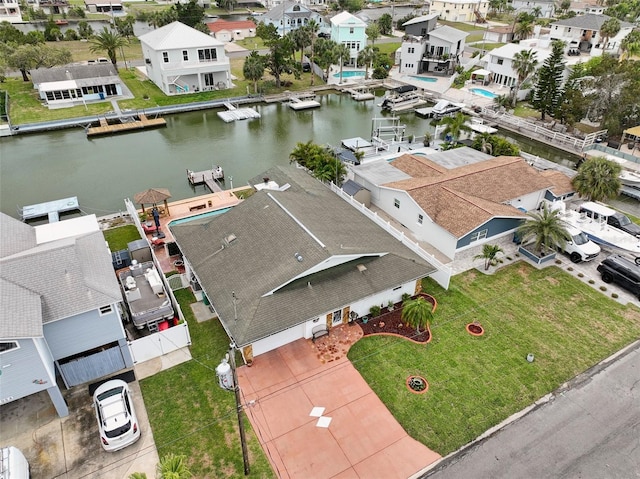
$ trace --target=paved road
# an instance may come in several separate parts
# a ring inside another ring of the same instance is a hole
[[[456,457],[444,461],[435,469],[421,477],[432,479],[468,478],[516,478],[520,479],[563,478],[599,479],[612,478],[640,478],[640,341],[626,353],[605,365],[594,368],[589,375],[581,377],[547,403]]]

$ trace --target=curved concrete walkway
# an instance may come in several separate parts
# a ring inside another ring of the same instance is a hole
[[[301,339],[256,358],[252,367],[242,367],[238,369],[239,380],[248,417],[278,477],[282,479],[308,478],[321,479],[373,478],[404,479],[438,460],[440,456],[409,436],[394,418],[346,357],[322,363],[311,340]],[[355,326],[341,326],[348,329]]]

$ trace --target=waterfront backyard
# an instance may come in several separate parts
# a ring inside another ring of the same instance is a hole
[[[555,267],[538,270],[521,261],[509,265],[492,275],[486,275],[474,270],[455,276],[447,292],[430,280],[424,280],[425,290],[436,297],[438,306],[431,328],[433,339],[428,345],[416,344],[397,337],[371,336],[361,339],[351,348],[348,357],[374,391],[410,435],[430,448],[443,455],[455,450],[621,348],[640,337],[640,309],[621,305]],[[186,454],[195,477],[235,477],[241,475],[242,463],[232,394],[218,388],[214,370],[228,347],[228,339],[218,321],[196,322],[188,305],[194,298],[189,292],[179,291],[178,296],[190,326],[193,342],[192,361],[140,381],[160,457],[169,452]],[[250,432],[251,477],[274,477],[254,434]],[[428,392],[419,395],[409,392],[405,384],[408,376],[422,376],[429,382]],[[480,321],[485,331],[484,336],[474,337],[466,332],[465,324]],[[532,364],[525,359],[528,353],[536,355]]]

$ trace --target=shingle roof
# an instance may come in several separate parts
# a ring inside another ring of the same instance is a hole
[[[260,183],[265,176],[281,185],[289,184],[285,191],[261,190],[228,212],[201,224],[185,223],[170,228],[182,252],[192,266],[231,337],[242,346],[302,323],[309,319],[396,286],[431,274],[436,269],[305,172],[294,168],[275,167],[253,180]],[[365,272],[356,268],[359,263],[366,265]]]
[[[42,304],[40,295],[23,287],[19,286],[0,277],[0,299],[1,303],[0,316],[0,338],[5,339],[13,339],[43,337]]]
[[[15,334],[19,327],[11,323],[16,321],[15,310],[34,313],[34,294],[39,296],[42,305],[39,317],[32,314],[21,316],[21,320],[29,322],[23,328],[32,332],[36,321],[46,323],[68,317],[121,301],[121,295],[102,232],[95,232],[74,238],[67,238],[38,245],[4,257],[0,261],[0,279],[11,285],[9,289],[12,293],[21,294],[22,297],[12,299],[12,304],[6,308],[4,300],[0,309],[0,336],[7,334]],[[0,233],[0,241],[4,244],[11,231],[3,229]],[[2,298],[6,294],[3,287]]]
[[[559,171],[555,170],[547,170],[540,173],[543,177],[549,180],[552,184],[551,189],[553,193],[557,196],[567,194],[575,191],[571,183],[571,179],[565,174]]]
[[[96,78],[107,78],[112,77],[117,78],[119,83],[118,73],[112,64],[107,63],[102,64],[86,65],[71,65],[62,67],[46,68],[40,68],[31,70],[31,79],[34,84],[38,84],[50,82],[85,79]]]
[[[447,41],[453,43],[466,38],[470,33],[466,32],[444,25],[446,26],[441,26],[433,30],[428,33],[429,37],[439,38]]]
[[[36,234],[34,228],[3,213],[0,213],[0,258],[6,257],[19,252],[27,250],[36,246]]]
[[[602,14],[597,14],[587,13],[589,14],[580,15],[573,17],[559,20],[551,23],[551,26],[558,25],[572,27],[577,27],[582,29],[599,31],[603,23],[612,17]],[[626,22],[620,21],[621,28],[626,28],[633,27],[633,24]]]
[[[184,24],[176,21],[162,27],[140,36],[139,40],[156,50],[170,50],[186,48],[207,47],[224,46],[222,42],[210,36]]]
[[[503,156],[449,170],[443,173],[433,169],[431,174],[386,184],[385,187],[406,191],[435,222],[458,238],[462,237],[495,216],[510,217],[523,217],[522,212],[504,203],[518,197],[550,187],[553,183],[527,164],[522,158]],[[402,170],[415,168],[417,164],[426,164],[430,161],[415,157],[412,162],[404,157],[393,162],[394,166]],[[426,174],[431,170],[425,169]]]
[[[261,16],[260,15],[260,19],[265,18],[272,20],[281,20],[285,11],[286,15],[290,16],[294,14],[294,12],[286,12],[296,6],[300,8],[300,13],[307,15],[313,13],[310,9],[303,5],[295,2],[290,1],[286,1],[276,6]]]
[[[345,25],[366,26],[366,23],[357,17],[346,11],[344,11],[334,16],[330,20],[331,24],[338,25]]]

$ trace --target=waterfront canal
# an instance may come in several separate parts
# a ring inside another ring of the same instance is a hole
[[[382,116],[377,104],[381,101],[354,102],[348,95],[328,94],[317,97],[321,104],[319,109],[296,112],[282,104],[255,104],[261,119],[225,123],[216,115],[217,109],[166,116],[167,128],[88,140],[82,128],[30,135],[21,135],[0,140],[0,210],[17,217],[17,207],[77,195],[82,211],[100,216],[124,210],[123,198],[132,198],[135,193],[154,187],[168,188],[175,200],[207,192],[202,185],[195,190],[190,187],[186,178],[186,169],[204,170],[216,165],[223,166],[227,177],[226,188],[230,187],[230,176],[234,187],[246,185],[248,180],[274,165],[289,164],[289,155],[297,143],[311,140],[319,144],[339,145],[341,139],[359,136],[367,139],[371,137],[372,118]],[[576,161],[568,154],[539,143],[520,138],[524,151],[567,165]],[[423,136],[426,131],[434,132],[429,121],[409,113],[399,116],[407,127],[406,135]]]

